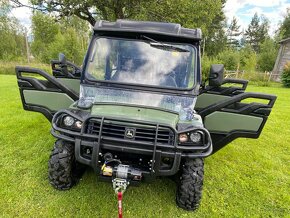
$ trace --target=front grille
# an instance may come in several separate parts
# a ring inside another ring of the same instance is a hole
[[[119,139],[124,139],[141,142],[145,142],[154,143],[156,134],[156,125],[140,124],[134,124],[127,122],[120,121],[104,120],[102,127],[102,136],[107,137]],[[168,144],[173,145],[174,141],[174,134],[173,130],[167,127],[159,127],[157,133],[157,137],[156,141],[160,144]],[[88,134],[92,134],[98,136],[100,132],[101,124],[101,119],[97,119],[93,118],[94,119],[90,119],[87,125],[86,132]],[[135,133],[134,137],[130,139],[127,137],[125,135],[127,129],[134,129]]]

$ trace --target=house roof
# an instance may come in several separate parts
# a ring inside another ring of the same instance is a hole
[[[96,22],[95,26],[94,27],[94,31],[99,32],[122,32],[143,33],[156,34],[170,36],[190,39],[197,40],[201,40],[202,38],[202,34],[200,29],[193,29],[183,28],[180,24],[170,23],[157,22],[139,21],[125,20],[119,19],[115,22],[103,21],[103,20]]]
[[[289,42],[290,42],[290,38],[287,38],[282,40],[278,43],[283,44]]]

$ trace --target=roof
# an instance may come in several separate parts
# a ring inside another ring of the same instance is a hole
[[[94,27],[94,31],[99,32],[123,32],[144,33],[155,34],[172,36],[177,37],[190,39],[197,40],[201,40],[202,38],[202,34],[200,29],[192,29],[184,28],[179,24],[172,23],[156,22],[143,21],[139,21],[125,20],[119,19],[115,22],[103,21],[103,20],[96,22],[95,26]]]
[[[282,40],[278,43],[282,44],[286,43],[290,41],[290,38],[287,38]]]

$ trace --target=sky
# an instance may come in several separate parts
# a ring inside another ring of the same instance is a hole
[[[238,20],[238,24],[242,27],[240,28],[246,29],[255,13],[258,13],[259,16],[263,15],[270,20],[270,35],[274,35],[278,28],[280,23],[283,19],[286,14],[287,8],[290,8],[290,0],[227,0],[225,7],[225,14],[230,23],[234,15]]]
[[[279,23],[283,20],[283,16],[287,13],[286,12],[288,6],[290,9],[290,0],[227,0],[224,10],[229,23],[234,16],[238,19],[238,23],[241,27],[241,29],[246,29],[252,18],[255,13],[257,12],[259,16],[263,14],[263,15],[269,19],[270,23],[270,35],[274,35],[275,31],[278,29]],[[23,24],[26,28],[30,29],[31,23],[31,10],[27,8],[18,8],[12,10],[12,15],[13,15],[20,20],[21,24]],[[27,4],[29,0],[21,0],[22,4]]]

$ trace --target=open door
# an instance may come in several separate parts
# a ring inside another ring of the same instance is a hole
[[[22,102],[24,110],[39,112],[43,114],[47,119],[51,121],[54,113],[61,109],[68,108],[74,101],[78,100],[79,96],[79,91],[80,78],[57,78],[39,69],[32,68],[28,67],[22,67],[16,66],[16,73]]]
[[[237,79],[223,79],[223,75],[224,69],[223,65],[212,65],[210,73],[208,86],[204,87],[197,99],[195,109],[201,116],[204,122],[204,126],[210,132],[213,143],[213,153],[220,149],[238,137],[258,138],[265,124],[275,102],[277,96],[257,93],[245,92],[248,82],[249,81]]]
[[[203,119],[205,128],[210,132],[212,138],[213,144],[213,153],[220,149],[238,137],[257,138],[259,137],[275,102],[277,96],[257,93],[250,93],[242,93],[220,101],[204,108],[199,111],[199,113]]]

